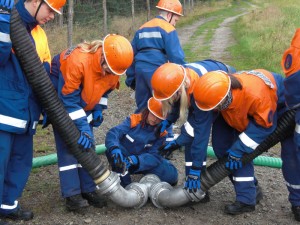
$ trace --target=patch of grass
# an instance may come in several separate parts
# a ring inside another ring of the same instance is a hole
[[[183,46],[183,49],[186,55],[186,60],[190,62],[201,60],[209,58],[210,47],[210,43],[216,30],[224,20],[226,18],[237,15],[241,13],[241,8],[247,6],[248,4],[244,2],[237,4],[232,4],[226,8],[218,8],[211,12],[208,12],[204,15],[210,18],[210,20],[203,24],[204,25],[199,26],[190,39],[188,43]],[[203,42],[200,44],[194,43],[200,40]]]
[[[235,2],[231,0],[216,1],[212,0],[213,1],[207,1],[203,2],[201,1],[196,4],[194,8],[187,12],[187,13],[188,14],[181,18],[176,27],[181,27],[189,25],[193,23],[197,20],[213,16],[217,14],[220,10],[224,10],[225,8],[229,8],[232,6],[232,2]]]
[[[36,134],[34,137],[34,157],[42,156],[43,155],[47,155],[51,153],[56,152],[53,130],[51,125],[44,129],[42,129],[40,125],[38,125]]]
[[[275,0],[270,1],[266,0],[263,5],[263,8],[253,10],[251,13],[237,20],[233,27],[234,35],[237,41],[237,45],[230,48],[233,57],[232,60],[232,64],[239,70],[262,68],[279,73],[282,73],[280,64],[283,51],[288,48],[296,28],[300,25],[300,6],[296,0],[289,0],[285,1]]]

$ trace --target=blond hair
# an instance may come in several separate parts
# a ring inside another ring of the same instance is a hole
[[[180,102],[179,116],[178,121],[179,125],[181,125],[186,122],[189,103],[188,98],[187,91],[186,91],[190,84],[190,82],[188,78],[186,76],[186,78],[183,85],[182,85],[178,91],[181,91]],[[173,104],[174,104],[174,99],[170,98],[171,99],[163,100],[162,103],[163,116],[165,116],[170,112],[171,112]]]
[[[87,42],[89,41],[84,41],[84,42],[77,45],[77,47],[79,47],[80,48],[82,52],[87,53],[95,53],[98,49],[98,48],[102,46],[103,42],[102,40],[93,40],[95,41]]]

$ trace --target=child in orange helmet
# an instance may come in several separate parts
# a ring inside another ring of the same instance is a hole
[[[0,1],[0,53],[1,57],[0,64],[0,90],[1,94],[0,109],[0,174],[0,218],[8,218],[14,220],[29,220],[33,218],[33,212],[22,209],[18,201],[28,180],[32,165],[33,149],[33,139],[41,112],[41,107],[37,99],[27,81],[24,73],[12,47],[11,36],[11,14],[14,4],[13,0]],[[49,74],[51,59],[47,37],[41,26],[49,21],[54,19],[56,13],[61,14],[60,10],[64,5],[67,0],[20,0],[15,4],[16,11],[20,16],[22,23],[26,28],[38,55],[46,70]]]
[[[241,159],[244,154],[251,153],[268,136],[273,132],[277,125],[277,120],[279,115],[286,110],[284,103],[283,90],[283,77],[279,74],[273,73],[263,69],[256,69],[249,71],[243,71],[232,74],[228,74],[222,71],[215,71],[207,73],[200,78],[195,85],[193,94],[197,106],[200,110],[208,112],[214,111],[217,115],[213,122],[212,133],[212,145],[215,153],[218,158],[227,157],[227,161],[224,166],[232,172],[230,178],[234,186],[236,194],[236,199],[234,203],[225,206],[225,213],[233,215],[254,211],[256,204],[263,198],[262,193],[254,174],[254,169],[253,162],[243,165]],[[283,149],[291,144],[291,137],[283,142]]]
[[[133,51],[130,42],[123,36],[114,34],[110,34],[105,37],[103,41],[99,40],[82,43],[73,48],[69,48],[52,59],[51,78],[58,92],[58,94],[71,118],[74,122],[81,134],[78,143],[84,152],[94,147],[93,127],[99,127],[103,120],[103,110],[107,108],[108,94],[113,90],[119,87],[119,82],[120,76],[124,74],[133,61]],[[85,169],[81,167],[77,160],[68,150],[60,135],[54,128],[55,139],[57,148],[60,182],[62,195],[66,200],[66,208],[71,211],[76,211],[91,204],[95,207],[104,207],[106,203],[95,191],[96,186],[92,178]]]
[[[133,114],[117,126],[110,129],[106,136],[105,144],[107,148],[106,155],[109,161],[112,166],[112,170],[120,174],[121,184],[124,187],[131,183],[130,174],[154,174],[158,176],[160,180],[175,185],[178,179],[178,175],[177,170],[174,165],[160,155],[158,149],[166,139],[166,132],[160,135],[157,131],[158,125],[165,118],[162,113],[162,109],[161,102],[156,100],[153,97],[148,100],[148,107],[138,114]]]
[[[161,101],[162,101],[164,114],[168,114],[167,119],[162,122],[161,132],[167,127],[178,120],[180,124],[185,124],[181,128],[181,134],[174,140],[166,142],[160,153],[166,157],[181,146],[185,146],[185,167],[186,177],[185,188],[192,192],[200,188],[200,183],[201,171],[206,168],[206,153],[212,120],[212,113],[203,112],[196,107],[193,95],[195,84],[200,77],[209,71],[219,70],[230,71],[236,71],[233,67],[224,64],[215,60],[208,60],[210,59],[187,64],[182,66],[172,63],[167,63],[159,67],[155,72],[152,78],[151,82],[153,90],[153,97]],[[208,193],[202,202],[206,202],[209,201]]]
[[[159,15],[144,24],[137,30],[131,43],[134,50],[134,62],[128,70],[126,74],[127,75],[126,82],[127,86],[135,89],[135,97],[137,109],[136,110],[137,113],[147,107],[147,101],[152,95],[151,78],[155,70],[161,65],[169,61],[174,63],[181,64],[185,64],[184,57],[185,59],[184,53],[181,47],[177,32],[175,26],[177,22],[183,14],[182,15],[183,9],[179,0],[160,0],[156,6],[159,10]]]

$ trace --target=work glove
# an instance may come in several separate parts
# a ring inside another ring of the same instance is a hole
[[[196,192],[198,188],[199,190],[200,188],[200,176],[201,172],[200,168],[194,167],[192,167],[189,172],[189,174],[186,178],[185,185],[184,183],[184,187],[187,191],[188,189],[191,194],[192,191]]]
[[[14,4],[14,0],[0,0],[0,21],[10,23],[11,10],[12,10]]]
[[[80,136],[77,142],[78,145],[80,145],[80,147],[82,150],[83,151],[87,151],[91,148],[94,148],[94,141],[92,135],[85,131],[81,131],[80,134]]]
[[[158,125],[158,131],[161,133],[165,132],[167,128],[168,128],[173,124],[168,120],[164,120],[159,124]]]
[[[131,167],[138,167],[139,165],[139,160],[137,156],[133,155],[126,157],[125,161],[127,169],[129,169]]]
[[[99,127],[101,125],[103,121],[103,117],[102,110],[96,110],[92,112],[93,118],[93,120],[89,123],[94,127]]]
[[[127,166],[126,165],[125,162],[125,158],[121,150],[122,149],[116,148],[114,148],[111,152],[111,158],[112,156],[114,166],[119,167],[117,168],[122,168],[127,169],[123,167]]]
[[[228,160],[225,164],[225,167],[230,170],[232,171],[235,170],[242,168],[242,162],[241,160],[242,154],[235,152],[231,150],[226,151],[228,152]]]
[[[158,149],[159,150],[159,154],[165,158],[169,158],[169,157],[172,153],[174,151],[180,148],[180,145],[175,141],[177,140],[173,140],[169,142],[167,142]]]

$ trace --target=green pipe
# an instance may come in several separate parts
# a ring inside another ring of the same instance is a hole
[[[264,156],[258,156],[258,157],[254,159],[254,165],[271,167],[276,168],[281,168],[282,164],[282,160],[279,158],[270,157]],[[32,168],[36,168],[44,166],[56,164],[57,162],[57,154],[53,153],[55,154],[51,154],[44,156],[33,158],[33,163]],[[103,154],[106,150],[106,148],[104,144],[100,145],[96,145],[96,153],[99,154]],[[208,146],[207,150],[207,154],[209,157],[216,158],[215,154],[212,147]]]
[[[55,153],[44,156],[40,156],[40,157],[33,158],[33,163],[32,168],[36,168],[44,166],[56,164],[57,162],[57,154]],[[96,148],[96,153],[99,154],[103,154],[106,150],[106,148],[104,144],[100,145],[97,145]]]
[[[271,167],[276,168],[281,168],[282,166],[282,160],[280,158],[272,157],[262,156],[258,156],[254,160],[253,159],[254,165],[263,166]],[[210,146],[208,146],[207,151],[207,155],[210,157],[216,158],[215,154],[212,147]]]

